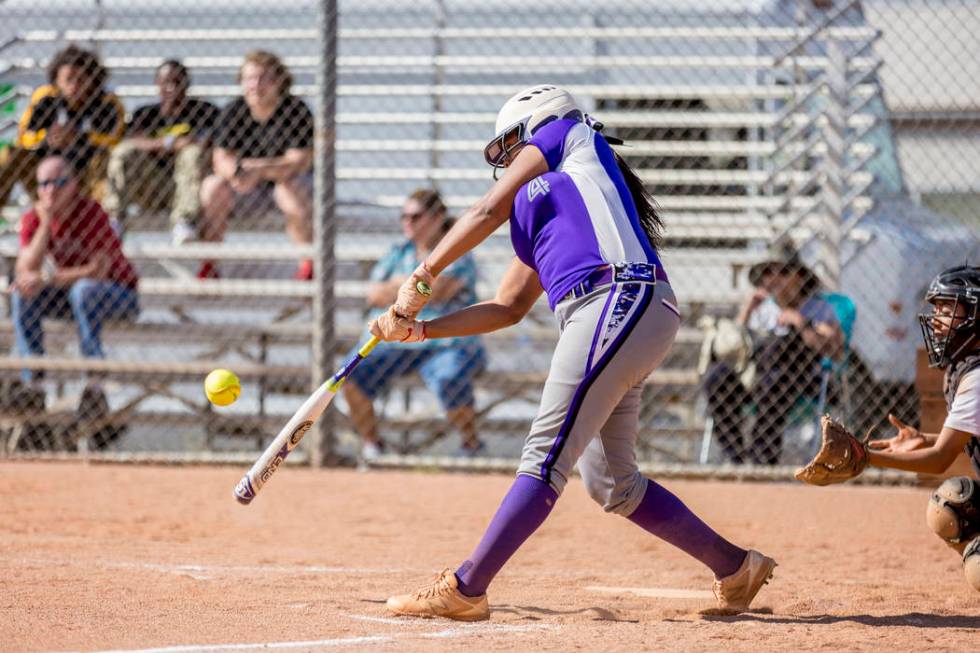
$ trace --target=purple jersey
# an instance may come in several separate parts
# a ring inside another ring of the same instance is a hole
[[[550,171],[528,182],[518,191],[510,221],[512,244],[520,260],[537,271],[552,308],[577,284],[583,281],[595,268],[612,263],[629,262],[661,263],[640,223],[634,202],[609,145],[601,135],[585,123],[572,120],[556,120],[540,128],[529,141],[543,153]]]

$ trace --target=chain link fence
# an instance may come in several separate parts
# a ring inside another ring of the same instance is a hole
[[[399,284],[460,213],[488,190],[493,178],[482,156],[500,106],[513,92],[540,82],[558,83],[625,145],[618,149],[662,208],[666,225],[665,265],[681,305],[683,325],[667,360],[643,385],[638,451],[645,462],[760,465],[797,463],[814,450],[818,415],[829,411],[860,430],[881,425],[888,412],[935,429],[935,390],[917,370],[918,314],[928,279],[952,264],[979,259],[980,84],[974,73],[980,2],[846,1],[560,2],[373,1],[264,3],[226,0],[201,6],[178,0],[141,5],[76,0],[38,7],[22,1],[0,4],[0,193],[5,304],[1,443],[5,451],[101,449],[110,457],[251,458],[310,392],[365,337],[364,323],[389,305]],[[483,337],[380,347],[360,366],[303,452],[315,464],[353,458],[375,464],[416,464],[414,454],[445,456],[443,464],[478,465],[517,457],[539,399],[558,331],[543,299],[521,324]],[[491,297],[513,255],[506,226],[446,272],[427,318]],[[204,398],[200,381],[216,366],[239,374],[243,397],[229,408],[214,409]]]

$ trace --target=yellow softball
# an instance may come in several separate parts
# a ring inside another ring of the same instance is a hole
[[[204,384],[205,392],[209,401],[218,406],[226,406],[235,402],[241,393],[240,381],[234,373],[226,369],[216,369],[209,373],[205,380]]]

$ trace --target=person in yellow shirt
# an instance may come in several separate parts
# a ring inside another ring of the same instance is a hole
[[[125,129],[125,113],[123,105],[115,95],[105,90],[108,73],[94,53],[71,44],[56,54],[47,68],[49,83],[36,89],[26,110],[19,121],[18,136],[14,145],[0,152],[0,206],[5,205],[17,181],[23,183],[32,197],[36,196],[35,176],[38,165],[47,156],[55,154],[62,156],[83,173],[82,184],[84,193],[101,196],[109,149],[120,141]]]

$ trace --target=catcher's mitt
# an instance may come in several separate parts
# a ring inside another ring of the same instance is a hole
[[[809,484],[823,486],[843,482],[857,476],[867,467],[869,459],[867,445],[849,433],[844,426],[827,415],[821,417],[822,446],[811,462],[805,466],[796,470],[795,477],[799,480]]]

